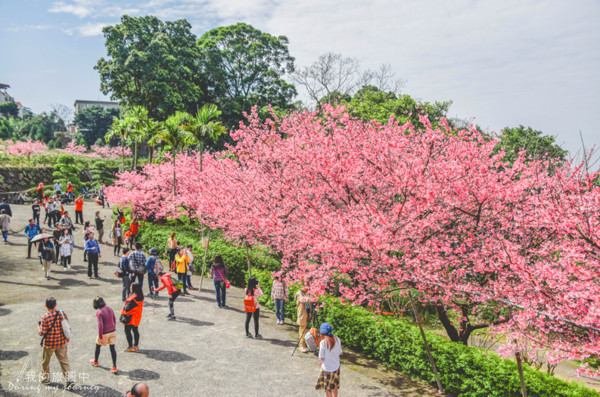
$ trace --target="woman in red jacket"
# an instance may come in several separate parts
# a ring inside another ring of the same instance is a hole
[[[166,288],[169,295],[169,303],[170,314],[166,316],[168,320],[176,320],[174,313],[174,308],[173,304],[176,298],[181,294],[181,290],[175,287],[170,273],[160,272],[159,271],[158,276],[162,284],[163,285],[154,291],[157,292],[165,288]],[[178,283],[182,283],[178,280],[177,281]]]
[[[144,297],[140,283],[133,283],[131,286],[131,295],[126,299],[125,304],[121,311],[121,315],[125,315],[127,320],[124,324],[126,337],[128,345],[126,352],[132,352],[138,350],[139,336],[138,327],[141,320]]]

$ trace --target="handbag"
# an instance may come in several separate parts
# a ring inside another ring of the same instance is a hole
[[[224,278],[222,274],[218,268],[215,268],[220,275],[223,279],[225,283],[226,288],[230,288],[231,285],[229,281],[225,278]]]
[[[140,265],[135,269],[135,273],[138,275],[144,275],[147,271],[147,267],[144,265]]]
[[[64,314],[64,311],[60,313],[62,313],[63,321],[62,319],[61,324],[63,331],[64,336],[68,339],[72,339],[71,338],[72,333],[70,325],[65,313]]]
[[[124,324],[126,325],[131,321],[132,317],[132,315],[121,314],[120,317],[119,321]]]

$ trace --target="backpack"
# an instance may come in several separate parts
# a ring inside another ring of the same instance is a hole
[[[305,337],[305,341],[310,352],[311,351],[317,351],[319,344],[319,336],[318,336],[316,328],[311,328],[310,330],[306,332]]]
[[[248,312],[252,313],[256,311],[256,307],[254,299],[254,296],[252,296],[248,294],[245,298],[244,301],[245,311]]]
[[[180,290],[183,288],[183,282],[181,280],[171,277],[172,282],[175,289]]]

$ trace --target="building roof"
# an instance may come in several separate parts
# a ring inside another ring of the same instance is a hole
[[[0,89],[5,89],[10,88],[10,85],[2,83],[0,83]]]
[[[106,105],[117,105],[118,107],[119,103],[118,102],[108,101],[87,100],[75,100],[74,106],[77,106],[77,104],[89,104]]]

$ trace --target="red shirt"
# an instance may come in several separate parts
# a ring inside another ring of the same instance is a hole
[[[132,235],[136,235],[138,232],[139,223],[137,222],[133,222],[130,226],[130,230]]]
[[[75,210],[78,211],[82,211],[83,207],[84,200],[82,199],[76,199],[75,202]]]
[[[41,336],[47,335],[44,339],[44,347],[54,349],[60,347],[67,343],[67,339],[64,335],[61,322],[63,319],[64,312],[59,312],[54,309],[52,309],[42,316],[41,324],[37,327]],[[68,319],[65,313],[64,317]]]

